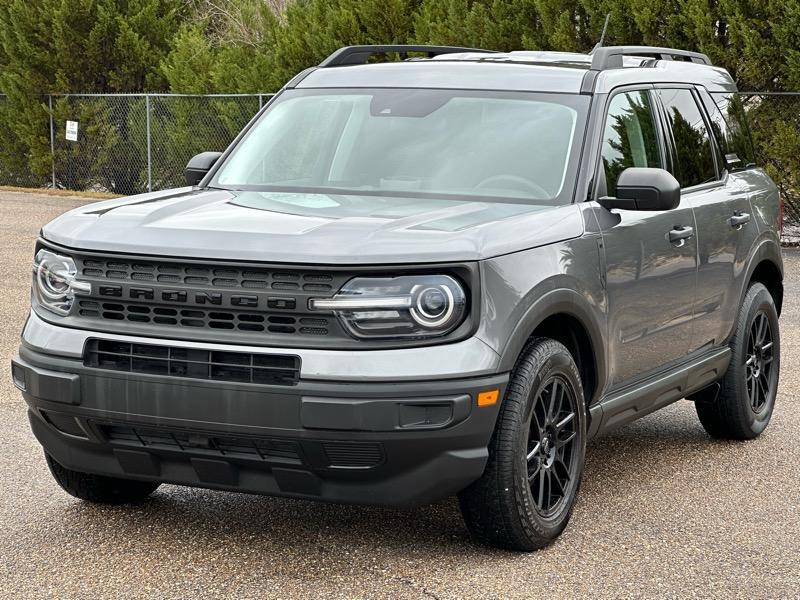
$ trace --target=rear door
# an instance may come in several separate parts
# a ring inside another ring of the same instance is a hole
[[[747,251],[757,232],[746,193],[727,168],[712,131],[714,124],[704,106],[698,88],[670,86],[657,88],[656,94],[662,107],[673,158],[671,170],[682,186],[682,204],[693,209],[697,226],[698,278],[690,352],[723,343],[731,329],[739,305],[739,295],[734,284],[737,273],[744,270]]]
[[[600,206],[596,211],[603,238],[608,302],[608,351],[612,387],[635,381],[684,359],[690,347],[696,278],[697,254],[693,209],[682,202],[676,209],[658,212],[621,210],[608,211]],[[661,122],[651,86],[640,89],[628,89],[616,92],[609,99],[606,106],[596,197],[615,194],[618,175],[627,167],[667,167],[667,154]],[[680,239],[669,241],[672,231],[680,232]]]

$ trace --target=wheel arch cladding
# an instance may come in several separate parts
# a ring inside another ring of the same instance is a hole
[[[747,289],[753,282],[759,282],[763,284],[771,294],[775,303],[778,315],[781,314],[784,290],[783,285],[783,277],[781,269],[772,258],[762,258],[754,260],[753,268],[748,280]]]
[[[605,370],[605,362],[603,338],[600,326],[591,314],[591,308],[583,306],[586,301],[577,291],[565,289],[551,291],[539,298],[529,309],[517,326],[502,355],[501,369],[510,370],[531,337],[546,337],[560,342],[567,348],[578,366],[587,404],[591,404],[597,400],[596,396],[603,387]]]

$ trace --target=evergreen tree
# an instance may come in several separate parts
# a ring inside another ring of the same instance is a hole
[[[170,91],[174,93],[195,94],[207,94],[215,91],[214,75],[219,58],[209,39],[205,34],[202,25],[192,24],[181,28],[173,41],[173,46],[170,52],[161,63],[161,70],[167,82]]]
[[[43,181],[50,169],[48,111],[41,94],[164,91],[187,93],[274,92],[303,68],[316,64],[339,47],[352,44],[417,43],[471,46],[502,50],[525,49],[589,51],[598,40],[607,14],[611,16],[605,44],[645,44],[693,49],[707,53],[714,63],[730,70],[742,90],[800,90],[800,0],[288,0],[3,0],[0,4],[0,92],[9,95],[0,104],[0,177],[23,180],[29,167]],[[81,120],[83,132],[92,131],[93,169],[102,173],[111,189],[125,190],[143,177],[134,167],[114,171],[109,155],[138,151],[129,140],[142,137],[139,109],[129,112],[90,102],[69,102],[57,101],[54,112],[60,129],[65,118]],[[773,100],[749,103],[757,146],[794,170],[800,136],[795,112]],[[234,105],[221,100],[214,105],[187,102],[170,105],[163,119],[174,119],[174,130],[163,133],[176,147],[187,137],[177,129],[219,120],[215,135],[221,139],[237,128],[241,118]],[[81,185],[77,173],[64,183]],[[59,148],[59,152],[74,152],[76,147]]]
[[[281,23],[276,32],[274,48],[268,59],[269,72],[265,74],[271,90],[277,89],[298,72],[305,68],[317,64],[336,49],[346,45],[406,43],[412,38],[412,17],[420,0],[296,0],[287,6]]]
[[[469,0],[424,0],[415,17],[415,38],[418,43],[461,46],[501,50],[538,49],[546,47],[546,40],[535,0],[493,0],[489,1]]]
[[[36,2],[25,0],[6,0],[0,7],[0,54],[3,68],[0,72],[0,90],[7,95],[5,125],[13,134],[3,149],[25,157],[34,173],[43,177],[49,173],[51,163],[48,125],[49,117],[42,94],[77,92],[83,93],[130,92],[165,89],[166,81],[158,67],[168,51],[180,21],[181,0],[40,0]],[[116,124],[94,150],[98,153],[97,162],[102,163],[102,155],[121,150],[115,147],[114,138],[126,138],[127,115],[115,111]],[[90,128],[105,111],[95,106],[70,110],[65,99],[57,104],[57,115],[83,120]],[[117,171],[108,175],[110,188],[131,186],[130,176]]]
[[[162,63],[161,69],[168,81],[170,91],[182,93],[258,93],[270,89],[265,80],[269,67],[267,60],[276,44],[275,33],[278,23],[278,16],[272,3],[262,0],[223,0],[218,4],[213,2],[211,8],[201,3],[194,18],[180,30],[173,40],[171,52]]]

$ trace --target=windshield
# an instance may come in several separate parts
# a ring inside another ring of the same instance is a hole
[[[571,201],[572,187],[565,184],[576,167],[579,139],[588,100],[576,95],[407,89],[358,90],[294,90],[283,93],[246,135],[214,177],[210,186],[238,190],[326,193],[448,199],[519,201],[548,205],[563,204]]]

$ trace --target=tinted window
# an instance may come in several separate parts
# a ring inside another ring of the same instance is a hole
[[[617,94],[611,101],[605,126],[601,156],[606,179],[607,193],[613,196],[616,192],[616,186],[620,173],[628,167],[662,167],[657,134],[651,101],[646,91]]]
[[[676,178],[684,188],[715,181],[717,176],[710,136],[700,109],[691,90],[685,89],[659,89],[658,93],[664,106],[672,132],[675,148],[677,163],[673,171]]]
[[[745,167],[755,163],[755,153],[742,99],[737,94],[729,93],[714,93],[712,102],[706,101],[707,109],[712,118],[717,138],[725,154],[736,154],[741,162],[739,167]],[[706,93],[704,100],[710,97]]]

